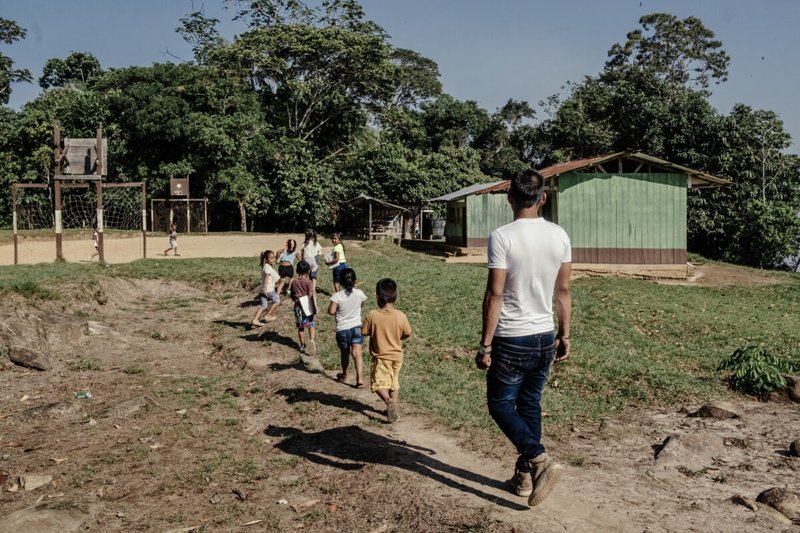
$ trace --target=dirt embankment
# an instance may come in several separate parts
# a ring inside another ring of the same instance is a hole
[[[550,452],[567,466],[563,480],[544,503],[532,511],[505,487],[515,453],[502,437],[446,432],[418,410],[405,406],[399,424],[386,425],[380,403],[371,393],[336,383],[330,374],[308,373],[298,359],[289,307],[269,329],[250,330],[252,295],[239,292],[213,293],[173,282],[108,280],[93,291],[69,294],[56,301],[31,304],[18,297],[7,300],[0,311],[0,336],[4,344],[36,351],[48,358],[51,370],[35,371],[10,363],[3,353],[0,386],[0,531],[24,531],[19,524],[32,517],[40,520],[37,531],[387,531],[751,531],[800,530],[756,505],[756,511],[730,500],[736,493],[750,499],[771,486],[798,490],[800,459],[788,455],[789,442],[800,437],[799,405],[739,401],[735,419],[691,417],[679,406],[663,411],[631,411],[600,426],[578,427],[558,440],[547,439]],[[333,335],[329,317],[320,318],[319,335]],[[91,399],[75,398],[78,391],[91,391]]]

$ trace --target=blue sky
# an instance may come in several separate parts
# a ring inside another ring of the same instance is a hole
[[[394,45],[415,50],[438,62],[445,91],[460,99],[475,100],[491,112],[513,98],[534,104],[560,90],[567,81],[577,81],[602,69],[610,45],[624,40],[627,32],[638,27],[639,16],[664,10],[680,17],[697,16],[714,32],[731,58],[728,81],[713,88],[712,103],[724,114],[739,102],[778,113],[794,140],[793,152],[800,144],[800,106],[795,102],[800,94],[800,2],[791,0],[423,0],[361,0],[368,16],[387,30]],[[207,14],[227,21],[229,17],[221,8],[222,0],[69,0],[0,0],[0,17],[10,18],[28,30],[27,39],[9,46],[1,45],[3,52],[13,58],[18,67],[29,68],[37,79],[47,58],[66,57],[71,51],[92,52],[106,68],[191,59],[191,51],[174,30],[180,17],[201,5]],[[15,109],[38,94],[38,84],[15,84],[10,103]],[[228,39],[243,30],[243,26],[228,22],[221,28]]]

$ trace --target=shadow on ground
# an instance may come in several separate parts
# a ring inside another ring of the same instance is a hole
[[[312,391],[302,388],[288,388],[276,391],[277,394],[285,397],[288,404],[292,404],[302,402],[317,402],[321,404],[342,409],[346,409],[363,414],[370,412],[381,415],[384,413],[371,406],[353,399],[345,398],[341,396],[317,391]]]
[[[403,441],[399,441],[369,432],[357,426],[350,426],[335,428],[314,433],[305,433],[299,428],[270,426],[263,431],[267,436],[284,438],[274,446],[286,453],[301,457],[316,464],[352,471],[361,469],[368,464],[379,464],[401,468],[429,478],[450,487],[476,496],[494,504],[514,510],[528,510],[527,506],[490,494],[449,477],[458,478],[476,484],[507,491],[505,483],[479,474],[446,464],[434,458],[436,451],[411,445]]]

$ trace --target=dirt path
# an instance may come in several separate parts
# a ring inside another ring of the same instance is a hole
[[[800,409],[790,405],[739,404],[742,419],[720,420],[689,418],[679,410],[629,412],[614,423],[577,429],[547,446],[565,466],[567,473],[548,499],[533,511],[504,487],[515,455],[504,438],[444,431],[421,412],[406,405],[399,423],[386,425],[380,403],[372,393],[339,384],[328,374],[309,373],[298,359],[289,307],[283,309],[274,327],[250,330],[252,295],[236,290],[212,294],[177,282],[108,280],[92,294],[77,291],[66,299],[32,306],[19,298],[0,309],[2,327],[22,332],[15,339],[48,350],[56,361],[53,371],[37,372],[6,364],[0,372],[0,495],[0,516],[44,505],[59,509],[59,531],[184,531],[195,526],[205,531],[504,531],[737,531],[774,531],[777,523],[729,501],[738,492],[750,498],[773,485],[797,489],[799,462],[783,453],[800,423]],[[683,467],[654,460],[654,449],[671,434],[676,440],[706,434],[712,454],[696,448],[693,453],[708,463]],[[42,488],[13,491],[20,475],[53,476]],[[332,336],[333,322],[327,316],[320,320],[320,336]],[[74,529],[67,528],[66,509],[82,520]],[[74,399],[78,390],[92,390],[91,400]]]

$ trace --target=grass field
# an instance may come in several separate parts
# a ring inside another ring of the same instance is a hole
[[[800,274],[780,274],[781,284],[722,288],[660,285],[649,281],[612,278],[584,278],[573,281],[572,359],[553,370],[542,408],[548,413],[550,428],[565,428],[584,420],[604,418],[631,406],[662,405],[728,394],[723,375],[715,370],[720,361],[741,346],[760,345],[800,362]],[[401,379],[403,400],[415,404],[453,428],[479,427],[495,431],[484,406],[484,373],[474,368],[473,357],[480,333],[481,304],[486,274],[484,266],[447,263],[386,244],[372,243],[348,249],[348,262],[355,268],[369,298],[364,311],[374,306],[373,285],[381,276],[397,279],[400,291],[397,306],[407,313],[416,335],[409,340]],[[59,298],[59,287],[66,284],[89,288],[103,276],[178,280],[226,291],[253,290],[257,283],[257,266],[252,258],[192,259],[170,262],[151,260],[108,266],[93,264],[54,264],[0,268],[0,292],[15,291],[31,300]],[[339,365],[330,317],[327,326],[320,329],[320,356],[327,369]],[[321,292],[331,291],[327,271],[321,276]],[[321,303],[328,303],[323,293]]]

